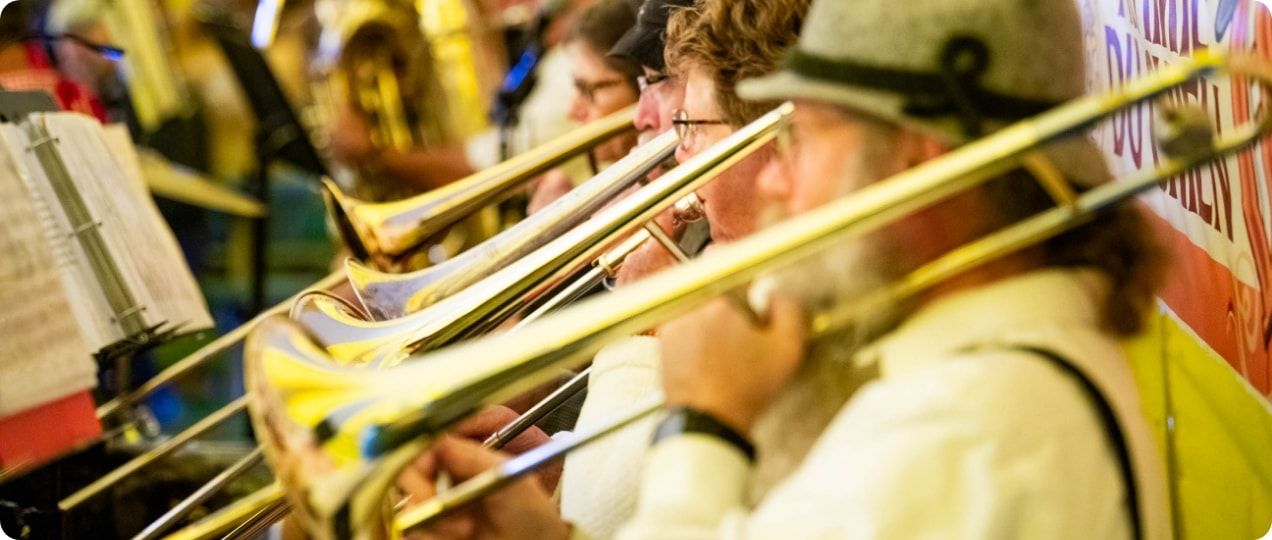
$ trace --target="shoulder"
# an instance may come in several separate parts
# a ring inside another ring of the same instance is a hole
[[[1120,476],[1100,423],[1081,387],[1047,360],[1027,352],[1004,350],[953,355],[867,385],[839,412],[798,471],[777,488],[771,509],[810,505],[844,516],[822,524],[829,530],[888,532],[875,537],[914,537],[957,530],[967,532],[966,537],[1067,538],[1081,531],[1118,531],[1122,525]]]
[[[842,410],[837,420],[847,424],[868,423],[869,429],[886,430],[932,427],[948,424],[965,426],[975,437],[996,434],[1032,434],[1045,439],[1063,438],[1071,430],[1085,431],[1098,428],[1099,424],[1090,399],[1077,379],[1054,364],[1051,359],[1031,351],[1007,348],[996,348],[958,353],[930,360],[903,373],[883,378],[866,386],[860,394]]]

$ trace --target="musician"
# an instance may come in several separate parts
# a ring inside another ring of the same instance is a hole
[[[597,120],[637,102],[639,95],[637,80],[641,69],[626,58],[607,56],[607,52],[635,23],[635,14],[628,0],[601,0],[586,10],[579,16],[564,43],[564,48],[569,58],[575,93],[568,112],[569,118],[581,125]],[[569,191],[574,185],[566,172],[558,167],[539,180],[526,212],[532,214]],[[592,152],[591,158],[597,165],[607,165],[625,156],[637,143],[635,134],[623,134],[599,145]]]
[[[637,24],[627,31],[609,51],[609,56],[628,60],[639,65],[642,73],[638,78],[639,97],[634,125],[638,131],[638,143],[643,144],[674,127],[671,122],[673,112],[683,104],[684,82],[668,71],[664,51],[666,43],[668,18],[674,13],[694,4],[693,0],[643,0],[637,13]],[[647,242],[626,257],[614,281],[620,287],[676,263],[675,257],[656,242]],[[660,214],[656,221],[660,226],[676,235],[682,234],[682,226],[670,211]],[[654,179],[677,164],[673,158],[649,173],[649,178]]]
[[[683,162],[774,108],[779,102],[745,102],[733,90],[739,80],[776,71],[784,50],[795,42],[808,0],[705,0],[694,6],[670,11],[666,33],[666,62],[661,68],[674,75],[674,81],[685,85],[675,93],[685,98],[676,103],[659,99],[655,103],[671,105],[666,115],[650,114],[644,117],[647,126],[655,127],[664,119],[683,136],[676,157]],[[654,426],[651,419],[566,458],[561,487],[561,514],[580,528],[598,537],[611,536],[632,513],[638,469]],[[657,392],[658,370],[657,339],[640,335],[610,345],[597,354],[590,371],[588,396],[579,417],[579,429],[599,425]],[[756,175],[773,156],[772,149],[761,149],[713,179],[705,188],[699,189],[713,241],[726,244],[756,230],[761,201],[754,195]],[[646,92],[654,92],[654,86],[646,86]]]
[[[676,158],[683,162],[774,108],[779,102],[747,102],[738,97],[734,88],[739,80],[774,72],[778,67],[785,49],[795,42],[808,0],[703,0],[694,6],[678,10],[668,18],[666,53],[668,71],[685,84],[682,103],[672,114],[673,127],[682,135]],[[612,535],[633,510],[639,469],[653,426],[653,418],[567,457],[562,482],[561,505],[563,517],[598,538]],[[582,430],[605,423],[658,391],[658,340],[645,335],[606,346],[595,358],[589,380],[589,392],[580,414],[578,429]],[[761,206],[754,183],[759,172],[773,157],[772,149],[764,147],[732,166],[699,190],[713,242],[721,245],[747,236],[757,228]]]
[[[1039,246],[985,263],[904,302],[861,315],[851,330],[834,338],[838,349],[852,350],[851,362],[880,373],[842,408],[798,468],[753,506],[744,500],[752,459],[749,437],[759,419],[818,348],[805,348],[806,313],[860,297],[936,256],[1054,203],[1027,173],[1015,170],[773,276],[779,292],[768,296],[765,325],[758,327],[729,303],[716,301],[659,328],[663,390],[672,407],[659,428],[643,473],[638,511],[619,538],[1168,538],[1170,520],[1164,498],[1164,476],[1119,339],[1139,331],[1162,270],[1158,247],[1136,207],[1123,207]],[[1085,91],[1079,15],[1071,1],[931,0],[924,2],[848,2],[816,0],[807,27],[781,73],[740,86],[743,95],[759,99],[792,98],[797,104],[789,148],[766,169],[760,185],[783,213],[797,214],[853,192]],[[484,538],[566,538],[571,533],[531,483],[522,481],[433,532],[470,534]],[[1089,142],[1077,139],[1049,147],[1044,155],[1080,190],[1108,181],[1101,156]],[[436,453],[442,467],[462,480],[500,459],[449,440]]]

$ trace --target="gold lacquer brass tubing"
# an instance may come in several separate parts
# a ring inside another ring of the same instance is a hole
[[[300,330],[280,320],[267,323],[249,339],[248,373],[254,395],[252,417],[258,425],[285,418],[291,426],[313,426],[311,417],[291,418],[291,396],[303,396],[306,402],[342,403],[339,416],[324,416],[321,443],[315,448],[338,464],[320,478],[308,475],[300,486],[310,531],[322,538],[367,537],[384,524],[383,497],[399,470],[449,426],[484,405],[498,403],[551,379],[558,369],[576,367],[587,361],[603,344],[657,324],[741,286],[760,274],[816,253],[844,239],[869,233],[895,220],[973,186],[1019,164],[1020,156],[1044,145],[1077,134],[1106,117],[1160,95],[1182,82],[1210,74],[1224,65],[1222,55],[1204,51],[1190,63],[1165,68],[1150,78],[1133,81],[1114,94],[1084,97],[1026,122],[1021,122],[943,156],[869,186],[843,198],[759,232],[753,236],[599,298],[587,300],[517,329],[415,356],[401,366],[390,370],[363,370],[340,367],[323,360]],[[1232,148],[1248,143],[1267,131],[1268,119],[1264,114],[1255,125],[1233,130]],[[1267,92],[1270,78],[1265,65],[1257,62],[1244,73],[1256,77]],[[1187,159],[1207,159],[1230,144],[1221,142]],[[317,486],[353,486],[336,497],[329,490],[307,491]],[[1105,195],[1120,188],[1115,185],[1090,192]],[[1096,210],[1109,202],[1090,202]]]
[[[338,195],[339,207],[332,210],[345,212],[346,216],[337,216],[338,220],[347,219],[369,254],[401,255],[416,247],[429,237],[483,207],[496,202],[527,181],[616,135],[631,129],[635,106],[631,106],[576,129],[536,148],[450,184],[414,197],[389,203],[369,203]]]
[[[638,184],[656,166],[672,155],[679,142],[674,132],[668,132],[634,149],[630,154],[534,214],[495,236],[438,265],[413,272],[398,274],[379,272],[352,261],[347,264],[349,279],[359,297],[375,320],[389,320],[422,309],[492,274],[578,225],[630,186]]]
[[[165,538],[168,540],[205,540],[220,538],[260,513],[269,511],[285,504],[284,492],[279,484],[276,482],[256,491],[226,507],[191,525],[177,531]]]
[[[483,333],[524,308],[529,300],[543,297],[579,269],[584,267],[615,243],[639,229],[658,214],[772,140],[789,119],[793,106],[784,104],[734,133],[541,247],[486,278],[420,311],[389,321],[370,323],[341,318],[332,306],[300,312],[308,317],[301,321],[329,353],[342,362],[389,364],[399,362],[406,352],[435,348],[459,339]]]
[[[1214,148],[1202,155],[1171,157],[1156,169],[1092,189],[1071,199],[1057,198],[1058,206],[1026,219],[952,251],[910,273],[901,280],[858,301],[816,314],[810,320],[810,339],[815,340],[850,326],[859,313],[868,313],[882,306],[894,304],[955,276],[1001,257],[1047,240],[1083,224],[1103,210],[1125,201],[1156,186],[1164,180],[1184,173],[1211,160],[1231,155],[1256,141],[1266,129],[1266,122],[1247,125],[1241,131],[1214,144]],[[519,457],[500,467],[484,473],[427,503],[397,516],[395,522],[399,531],[425,524],[486,495],[539,467],[595,440],[589,438],[570,445],[552,445],[556,449],[532,457]],[[485,444],[493,449],[501,447],[543,415],[542,410],[550,410],[586,385],[587,369],[495,434]],[[609,433],[649,413],[640,406],[635,413],[598,429]]]
[[[95,410],[99,420],[103,420],[140,401],[159,389],[186,375],[215,356],[241,342],[259,322],[271,316],[286,313],[294,300],[300,296],[299,294],[264,311],[248,321],[212,341],[161,372],[130,392],[112,399]],[[343,282],[345,278],[340,272],[335,272],[314,284],[311,288],[324,290],[329,289]]]
[[[248,396],[241,396],[226,406],[201,420],[186,430],[149,451],[133,459],[59,502],[59,509],[64,512],[70,511],[114,485],[119,481],[152,463],[167,456],[198,436],[214,428],[238,413],[247,409]]]

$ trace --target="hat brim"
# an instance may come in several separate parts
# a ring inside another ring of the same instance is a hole
[[[969,143],[956,119],[917,119],[904,113],[904,98],[896,94],[811,78],[788,70],[782,70],[766,76],[740,81],[737,87],[737,94],[744,99],[758,101],[807,100],[837,105],[851,111],[893,123],[938,138],[954,147]],[[1094,186],[1108,181],[1111,177],[1101,150],[1086,136],[1073,136],[1046,146],[1042,151],[1069,180],[1083,186]],[[1005,124],[986,126],[991,130],[1001,129]]]
[[[638,24],[626,32],[608,52],[607,56],[629,59],[643,66],[656,70],[662,70],[665,66],[663,51],[664,46],[659,36],[655,32],[643,31]]]

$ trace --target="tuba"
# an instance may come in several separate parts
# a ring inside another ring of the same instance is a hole
[[[348,119],[366,126],[367,143],[377,151],[404,152],[429,148],[453,147],[485,127],[480,120],[488,91],[474,59],[490,58],[489,53],[477,53],[479,41],[458,39],[469,34],[437,16],[425,19],[415,3],[405,0],[316,0],[315,9],[322,30],[313,64],[315,81],[313,93],[318,125],[333,125],[332,120]],[[377,159],[334,170],[335,180],[358,199],[372,201],[400,200],[417,194],[420,190],[392,174]],[[456,227],[434,234],[432,253],[422,253],[386,266],[397,268],[412,268],[443,260],[492,235],[501,227],[493,210],[472,214]],[[458,10],[466,16],[470,7],[460,0],[417,4],[435,14]],[[331,150],[331,136],[316,136],[320,149]],[[444,43],[434,43],[431,38],[444,39]],[[460,16],[461,22],[475,17]]]

